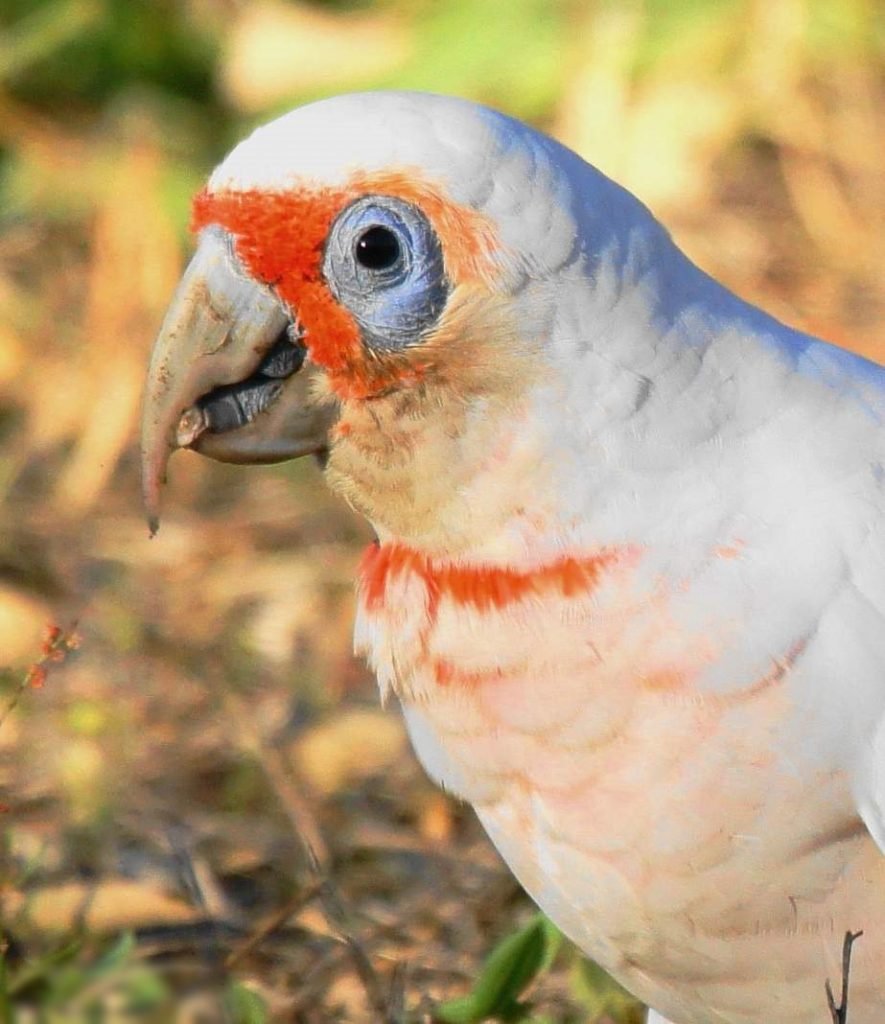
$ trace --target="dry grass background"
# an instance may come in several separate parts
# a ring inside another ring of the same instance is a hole
[[[468,812],[434,791],[416,766],[395,713],[380,711],[366,669],[349,655],[354,567],[369,530],[326,493],[308,463],[244,471],[177,456],[160,535],[149,541],[139,508],[135,433],[146,354],[186,255],[187,198],[218,157],[250,124],[307,98],[352,88],[395,85],[459,92],[492,103],[548,129],[643,197],[701,266],[783,319],[885,361],[885,18],[880,0],[400,1],[319,4],[217,0],[59,0],[37,4],[14,0],[0,17],[0,654],[7,705],[40,652],[45,623],[77,624],[81,643],[0,722],[2,935],[0,1020],[342,1021],[427,1019],[436,999],[466,991],[492,943],[528,917],[530,909]],[[628,1020],[634,1012],[575,957],[563,953],[532,993],[536,1021]]]

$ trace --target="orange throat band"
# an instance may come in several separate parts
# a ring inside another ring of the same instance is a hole
[[[554,591],[566,597],[590,592],[597,586],[605,572],[617,566],[635,562],[639,550],[607,548],[582,558],[565,556],[530,570],[519,570],[487,564],[469,565],[440,562],[402,544],[380,544],[376,542],[367,548],[361,561],[359,572],[360,585],[368,610],[375,610],[383,605],[389,580],[401,574],[415,574],[424,582],[434,608],[443,596],[458,604],[472,606],[480,610],[501,609],[532,594]]]

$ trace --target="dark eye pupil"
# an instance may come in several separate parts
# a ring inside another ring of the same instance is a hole
[[[400,245],[396,236],[390,229],[380,226],[373,226],[364,232],[359,238],[356,245],[356,259],[364,267],[371,270],[382,270],[387,269],[397,262],[400,256]]]

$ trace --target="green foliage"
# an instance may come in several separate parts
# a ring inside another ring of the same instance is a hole
[[[881,3],[862,3],[858,0],[854,2],[834,3],[830,0],[810,0],[807,30],[808,43],[815,51],[828,58],[836,58],[843,61],[847,58],[868,59],[881,52],[885,41],[885,6]]]
[[[148,1014],[168,1004],[169,994],[159,974],[135,960],[135,941],[131,934],[125,932],[95,956],[90,956],[83,938],[67,939],[55,948],[14,968],[9,966],[5,952],[0,958],[0,1024],[16,1021],[18,1008],[40,1007],[40,1020],[50,1024],[65,1022],[101,1022],[112,1019],[108,1007],[113,1005],[115,1014],[132,1015]],[[240,1017],[244,1024],[261,1019]]]
[[[487,0],[483,3],[426,3],[427,14],[416,21],[416,52],[414,61],[392,80],[396,87],[441,92],[452,92],[477,97],[523,117],[535,119],[546,114],[560,90],[565,67],[563,60],[568,28],[568,5],[561,0]]]
[[[529,1004],[521,1002],[519,998],[531,982],[550,967],[561,944],[561,935],[545,917],[539,914],[524,928],[502,940],[489,956],[470,993],[463,997],[446,1002],[435,1010],[436,1019],[447,1024],[475,1024],[487,1020],[510,1022],[527,1021],[530,1011]]]
[[[232,982],[225,993],[224,1002],[230,1024],[266,1024],[270,1019],[264,1002],[258,994],[238,982]]]
[[[6,963],[6,953],[3,957],[4,968],[2,997],[5,1004],[10,1007],[15,1000],[47,993],[46,1003],[51,1003],[53,993],[57,984],[64,977],[65,969],[80,951],[83,943],[80,939],[66,941],[63,945],[24,964],[15,971],[10,970]]]
[[[96,24],[102,12],[96,0],[64,0],[50,5],[42,5],[19,18],[5,33],[0,43],[0,81],[13,80],[27,73],[32,67],[52,58],[70,42],[83,35]]]
[[[572,966],[570,979],[572,992],[575,998],[588,1012],[587,1022],[595,1022],[607,1019],[625,1024],[644,1024],[646,1012],[645,1008],[595,963],[583,957],[578,957]]]
[[[10,79],[16,96],[42,105],[97,104],[111,100],[120,90],[140,83],[205,103],[212,102],[212,73],[217,41],[187,16],[185,5],[169,0],[54,0],[12,0],[5,17],[7,40],[0,54],[0,75]]]

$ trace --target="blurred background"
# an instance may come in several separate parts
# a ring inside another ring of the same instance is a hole
[[[395,708],[382,712],[366,669],[351,657],[352,580],[368,529],[326,493],[311,463],[236,470],[181,454],[173,461],[162,530],[150,541],[140,511],[135,430],[147,352],[188,251],[188,199],[224,152],[253,125],[299,103],[337,91],[396,86],[457,93],[492,104],[551,132],[641,196],[699,265],[791,324],[885,361],[885,8],[880,0],[333,0],[4,0],[0,17],[0,565],[0,1021],[346,1021],[477,1020],[495,1009],[441,1002],[497,983],[480,965],[494,945],[530,920],[532,912],[471,817],[427,783],[408,750]],[[507,1019],[635,1022],[639,1011],[593,968],[548,937],[522,1006]]]

